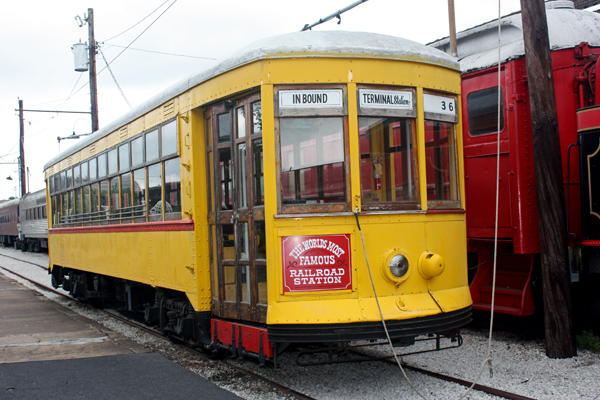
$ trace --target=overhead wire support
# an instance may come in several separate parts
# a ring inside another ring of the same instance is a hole
[[[121,94],[126,103],[131,110],[133,108],[132,107],[125,94],[118,82],[109,65],[104,54],[100,48],[99,46],[99,50],[101,55],[105,62],[110,74],[113,79],[113,80]]]
[[[339,10],[336,12],[326,17],[320,19],[316,22],[312,24],[307,24],[300,30],[303,31],[310,30],[314,27],[321,24],[326,22],[334,18],[338,18],[338,24],[342,23],[341,22],[341,14],[369,0],[359,0],[344,8]]]

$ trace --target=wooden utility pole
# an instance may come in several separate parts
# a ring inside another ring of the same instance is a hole
[[[455,13],[454,0],[448,0],[449,29],[450,47],[452,57],[457,57],[457,43],[456,32],[455,17]]]
[[[564,192],[562,176],[562,167],[552,65],[544,0],[520,0],[522,13],[522,21],[531,116],[540,239],[542,280],[544,305],[546,349],[547,356],[553,358],[564,358],[577,356],[571,301],[569,263],[567,247],[568,237],[566,225]]]
[[[25,166],[24,143],[24,128],[23,105],[23,100],[19,100],[19,109],[20,129],[19,148],[20,146],[19,166],[18,164],[21,190],[21,197],[24,197],[26,193],[26,184],[25,186],[26,178]]]
[[[97,86],[96,79],[96,45],[94,33],[94,27],[93,8],[88,8],[88,15],[86,21],[88,24],[89,69],[90,92],[91,102],[91,114],[92,132],[99,130],[98,111]]]

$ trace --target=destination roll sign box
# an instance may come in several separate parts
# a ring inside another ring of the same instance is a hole
[[[359,101],[361,109],[369,108],[386,109],[411,110],[413,109],[413,95],[412,91],[404,90],[387,90],[365,89],[359,89]]]
[[[323,90],[283,90],[279,92],[279,107],[283,109],[314,108],[339,108],[343,106],[343,93],[341,89],[327,89]]]

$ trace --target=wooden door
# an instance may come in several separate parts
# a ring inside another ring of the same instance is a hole
[[[264,192],[262,154],[262,117],[260,95],[257,93],[240,99],[226,101],[209,109],[212,134],[212,191],[213,200],[210,220],[213,244],[213,278],[216,290],[213,296],[215,304],[215,313],[220,317],[258,322],[266,322],[266,265],[264,207]]]

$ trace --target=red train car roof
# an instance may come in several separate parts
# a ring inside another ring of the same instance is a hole
[[[549,33],[550,45],[552,50],[557,50],[574,47],[586,41],[591,47],[600,47],[600,14],[591,11],[574,9],[572,1],[555,1],[546,3],[546,10]],[[468,29],[457,34],[457,51],[462,73],[484,69],[498,64],[498,23],[496,19],[478,26]],[[518,12],[502,17],[501,22],[501,62],[524,57],[524,52],[521,13]],[[450,53],[450,47],[449,38],[444,38],[428,44],[433,47]]]

